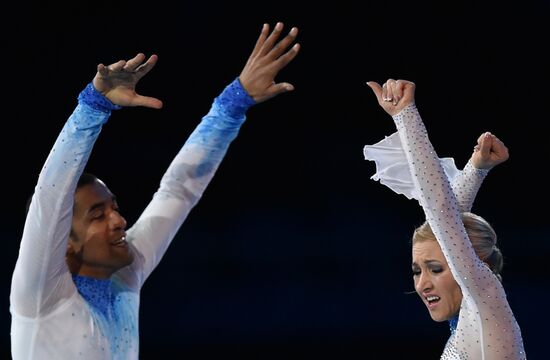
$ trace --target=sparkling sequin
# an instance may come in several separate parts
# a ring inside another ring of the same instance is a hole
[[[243,116],[250,106],[257,104],[249,94],[245,90],[240,82],[238,78],[227,86],[225,90],[215,99],[215,103],[217,103],[225,114],[232,118],[239,118]]]
[[[123,107],[115,104],[114,104],[96,90],[91,81],[79,95],[78,98],[78,102],[83,102],[94,109],[105,112],[109,112],[112,110],[117,110]]]
[[[112,318],[114,313],[113,304],[113,298],[111,290],[111,279],[97,279],[83,276],[73,275],[73,280],[79,292],[88,303],[108,319]]]

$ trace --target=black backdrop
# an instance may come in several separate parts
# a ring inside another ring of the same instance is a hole
[[[503,283],[523,333],[527,353],[531,359],[543,359],[543,336],[548,320],[548,257],[550,253],[547,181],[548,87],[547,42],[548,2],[542,0],[505,5],[471,2],[428,4],[405,1],[348,3],[341,1],[325,5],[284,2],[250,3],[97,1],[68,4],[20,4],[5,12],[4,99],[3,188],[8,197],[1,211],[4,250],[1,275],[0,322],[3,327],[0,349],[9,358],[9,287],[24,220],[24,206],[51,145],[75,105],[78,92],[93,78],[97,62],[109,63],[141,53],[160,55],[157,67],[140,83],[140,92],[163,99],[163,110],[135,108],[115,112],[96,144],[88,169],[103,178],[117,195],[127,221],[133,224],[151,197],[165,168],[223,87],[239,74],[264,22],[300,27],[301,54],[277,78],[295,84],[295,90],[252,108],[239,135],[199,204],[191,213],[161,263],[143,288],[141,300],[141,359],[169,357],[199,359],[227,356],[263,359],[299,356],[310,358],[438,358],[449,332],[446,323],[433,323],[417,296],[404,294],[412,289],[409,236],[422,219],[420,206],[371,180],[375,164],[364,160],[361,148],[395,131],[391,119],[381,111],[365,81],[404,77],[417,83],[417,103],[439,156],[453,156],[460,167],[467,161],[478,134],[490,129],[510,148],[511,159],[490,172],[473,208],[496,227],[506,261]]]

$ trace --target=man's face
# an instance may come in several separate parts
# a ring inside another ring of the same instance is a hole
[[[133,259],[133,254],[125,239],[126,220],[118,213],[118,205],[115,197],[101,180],[97,180],[92,183],[79,187],[75,194],[75,203],[73,213],[72,226],[67,253],[68,262],[72,272],[81,275],[99,278],[108,278],[119,269],[132,263]]]

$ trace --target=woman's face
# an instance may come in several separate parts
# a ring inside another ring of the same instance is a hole
[[[412,268],[415,287],[416,291],[426,305],[433,320],[438,322],[448,320],[459,312],[462,296],[461,290],[454,278],[450,270],[438,243],[435,241],[426,240],[428,241],[417,242],[413,244],[412,253]]]

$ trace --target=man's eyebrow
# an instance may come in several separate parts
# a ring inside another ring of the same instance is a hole
[[[101,208],[105,206],[105,201],[102,201],[92,205],[88,210],[87,212],[89,213],[92,212],[97,209]],[[117,199],[115,195],[114,194],[111,198],[111,201],[115,203],[116,203]]]

